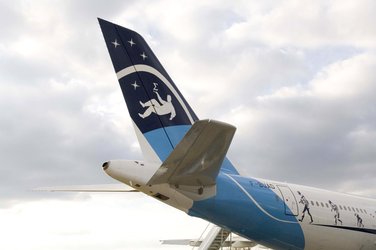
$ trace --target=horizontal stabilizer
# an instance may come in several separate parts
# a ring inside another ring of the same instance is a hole
[[[130,188],[123,184],[101,184],[99,185],[80,185],[64,186],[46,187],[42,187],[34,189],[34,191],[41,191],[62,192],[138,192],[137,190]]]
[[[201,186],[208,186],[215,185],[216,178],[234,135],[236,128],[232,125],[212,120],[200,120],[195,123],[153,176],[148,183],[150,185],[166,183],[174,185]]]

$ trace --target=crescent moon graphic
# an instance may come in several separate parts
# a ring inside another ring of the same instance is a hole
[[[191,123],[192,125],[194,122],[194,120],[187,107],[183,101],[181,97],[177,92],[176,90],[168,80],[166,77],[165,77],[158,71],[154,68],[147,65],[141,64],[137,64],[139,65],[130,66],[119,71],[117,73],[118,80],[130,74],[137,72],[146,72],[152,74],[160,79],[170,90],[177,99],[181,106],[183,108]]]

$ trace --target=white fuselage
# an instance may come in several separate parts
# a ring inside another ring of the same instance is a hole
[[[254,239],[252,233],[245,232],[237,226],[227,225],[224,217],[229,216],[233,222],[237,220],[245,223],[244,216],[248,218],[252,216],[251,211],[259,211],[258,220],[261,216],[260,224],[252,225],[259,229],[263,227],[267,230],[274,225],[262,222],[267,220],[280,221],[278,226],[283,230],[285,224],[294,223],[300,228],[304,236],[304,249],[358,249],[367,250],[376,249],[376,200],[304,186],[256,178],[249,178],[238,176],[231,176],[227,174],[220,174],[217,185],[216,190],[204,190],[204,196],[206,191],[215,200],[216,206],[205,208],[210,213],[214,214],[213,218],[209,219],[205,216],[205,210],[201,215],[191,214],[192,209],[200,212],[201,208],[195,208],[195,204],[205,200],[197,194],[193,195],[180,188],[166,184],[156,185],[146,185],[146,180],[150,179],[155,167],[151,167],[148,163],[129,161],[115,161],[104,171],[112,177],[142,192],[189,214],[203,218],[248,238],[267,246],[278,248],[274,242],[268,245],[268,240],[256,235]],[[229,195],[221,191],[225,181],[233,185]],[[227,203],[234,204],[239,203],[238,207],[232,207],[223,211],[215,211],[223,209],[222,205]],[[242,215],[241,206],[250,206],[249,215]],[[240,201],[235,200],[235,193],[240,193],[245,197]],[[266,201],[270,196],[277,201],[272,203]],[[239,178],[246,180],[248,184],[240,183]],[[244,224],[240,227],[246,228],[250,225]],[[258,223],[255,219],[251,223]]]
[[[324,190],[316,188],[298,185],[258,179],[262,183],[288,186],[291,190],[295,197],[294,201],[290,202],[285,200],[285,204],[289,206],[291,211],[297,210],[297,218],[301,219],[305,204],[299,203],[301,197],[298,192],[305,196],[309,203],[309,209],[313,219],[313,223],[310,223],[310,217],[306,210],[301,226],[304,232],[305,242],[305,249],[376,249],[376,200],[357,196]],[[337,206],[338,210],[333,209],[329,201]],[[280,190],[275,190],[276,194],[281,195]],[[292,203],[297,202],[297,208],[296,205]]]

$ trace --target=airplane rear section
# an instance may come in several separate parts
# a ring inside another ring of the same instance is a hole
[[[198,118],[170,77],[143,38],[139,34],[135,32],[102,19],[98,19],[105,41],[110,56],[125,100],[134,125],[135,131],[141,147],[144,157],[147,161],[162,162],[166,159]],[[239,173],[226,158],[221,169],[231,173]]]
[[[194,200],[198,200],[215,195],[215,178],[221,168],[230,173],[238,173],[227,159],[223,159],[231,141],[234,132],[220,132],[224,131],[232,131],[234,127],[213,121],[198,121],[197,117],[161,64],[150,48],[139,34],[133,31],[101,19],[98,19],[125,100],[146,162],[134,161],[112,160],[104,164],[104,169],[107,174],[116,179],[165,203],[187,212],[192,206]],[[203,145],[209,150],[210,142],[215,143],[219,140],[218,149],[225,144],[220,159],[209,152],[202,154],[188,162],[185,147],[191,145],[192,152]],[[212,133],[211,137],[203,138],[203,136]],[[186,144],[177,149],[178,145],[184,142]],[[190,130],[190,136],[183,140]],[[222,133],[230,135],[222,138]],[[211,161],[216,164],[207,165]],[[192,146],[197,139],[198,143]]]
[[[102,167],[104,171],[110,176],[115,179],[119,181],[135,187],[145,186],[155,172],[154,168],[155,169],[159,167],[159,164],[155,164],[147,162],[140,161],[126,160],[110,160],[112,161],[105,162]]]
[[[202,218],[218,225],[227,230],[277,249],[319,249],[305,238],[331,240],[329,235],[342,236],[340,229],[334,232],[334,228],[327,227],[328,236],[324,236],[311,226],[300,223],[297,219],[299,212],[299,205],[293,192],[287,184],[279,183],[274,191],[269,188],[257,188],[256,179],[242,177],[225,156],[236,130],[232,125],[212,120],[199,120],[145,41],[138,33],[101,19],[98,19],[125,100],[144,156],[145,161],[111,160],[103,164],[103,170],[113,178],[165,203],[186,212],[190,215]],[[364,249],[375,249],[372,244],[372,238],[368,237],[368,244]],[[359,238],[353,240],[359,242]],[[359,246],[355,243],[351,246]]]
[[[99,18],[100,24],[113,65],[140,143],[141,147],[147,162],[118,160],[105,163],[103,167],[106,173],[118,180],[163,202],[196,216],[195,212],[202,213],[208,210],[200,205],[215,201],[226,206],[224,202],[226,197],[236,194],[237,186],[230,181],[231,189],[227,190],[223,188],[228,185],[229,179],[224,174],[238,175],[237,171],[225,156],[235,131],[234,127],[228,124],[210,120],[200,121],[142,37],[135,32],[106,21]],[[207,220],[220,223],[221,210],[222,206],[212,207],[213,215],[209,213],[201,217]],[[234,204],[230,204],[226,211],[234,211]],[[231,229],[238,229],[235,225]],[[234,190],[233,194],[227,191]],[[225,218],[232,220],[231,216]],[[223,177],[217,179],[218,175]],[[223,178],[227,181],[222,182]]]
[[[218,225],[226,228],[237,234],[274,249],[304,249],[305,245],[304,233],[295,216],[287,215],[293,212],[285,213],[284,201],[271,189],[260,187],[258,180],[244,177],[237,175],[232,175],[221,173],[217,179],[217,195],[209,199],[195,202],[189,212],[190,215],[208,220]]]
[[[159,167],[159,164],[140,161],[120,160],[113,160],[106,162],[102,165],[103,169],[108,175],[117,180],[128,185],[138,191],[142,192],[151,197],[158,199],[158,200],[176,208],[185,212],[188,212],[189,208],[192,207],[193,202],[192,199],[188,198],[184,195],[171,188],[169,184],[151,185],[146,184],[151,178],[155,172],[154,168],[155,169]]]
[[[216,192],[216,180],[228,149],[231,143],[236,128],[228,124],[211,120],[202,120],[194,123],[194,124],[179,143],[169,156],[162,164],[158,163],[123,160],[112,160],[103,164],[104,171],[113,178],[149,195],[159,198],[164,202],[175,207],[179,207],[186,212],[191,208],[193,201],[203,200],[215,196]],[[185,205],[187,198],[190,202],[188,206],[181,207],[182,200]],[[161,194],[156,196],[151,194]]]

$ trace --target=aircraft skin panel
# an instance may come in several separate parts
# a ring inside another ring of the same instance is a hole
[[[101,19],[98,20],[131,118],[142,150],[148,162],[126,161],[109,162],[105,170],[107,174],[133,188],[176,208],[186,212],[190,215],[202,218],[251,240],[275,249],[342,249],[347,250],[358,249],[367,250],[376,249],[376,200],[368,199],[297,185],[241,176],[231,162],[226,157],[222,164],[214,185],[195,190],[190,187],[181,187],[167,183],[152,185],[147,185],[148,180],[168,157],[198,118],[150,48],[138,33]]]
[[[188,214],[208,220],[216,224],[226,228],[242,236],[255,241],[266,246],[278,249],[304,249],[305,244],[304,235],[301,227],[296,218],[285,214],[284,205],[283,201],[274,192],[269,189],[252,188],[251,181],[256,181],[245,177],[237,176],[230,176],[221,172],[217,179],[217,195],[207,200],[194,202],[193,206],[190,210]]]
[[[249,178],[221,173],[217,179],[217,196],[203,201],[195,201],[187,214],[205,219],[230,230],[242,236],[274,249],[344,249],[348,250],[355,249],[365,249],[370,250],[376,248],[376,204],[375,200],[293,184],[277,182],[263,179]],[[315,206],[310,205],[310,212],[314,222],[310,223],[310,217],[306,210],[303,222],[299,221],[302,217],[305,204],[299,203],[298,216],[288,215],[285,210],[286,203],[282,200],[282,196],[277,186],[280,185],[289,186],[296,198],[300,198],[302,194],[308,197],[309,203],[314,202]],[[339,211],[342,224],[338,221],[335,226],[335,213],[329,205],[329,200],[341,206],[343,210]],[[360,225],[353,211],[344,211],[344,206],[361,209],[362,225]],[[317,201],[320,206],[316,206]]]
[[[145,138],[145,137],[138,128],[136,124],[133,122],[132,122],[136,135],[137,138],[142,152],[143,156],[146,161],[153,162],[157,162],[161,163],[162,162],[158,155],[155,151],[153,147],[150,145],[150,141]]]
[[[153,130],[146,133],[144,135],[146,139],[159,157],[161,161],[163,161],[169,156],[172,151],[171,142],[175,147],[179,141],[183,138],[186,133],[191,127],[191,125],[180,125],[178,126],[174,126],[168,127],[163,129],[163,128]],[[165,132],[167,131],[170,135],[170,140],[168,140],[165,136]]]
[[[303,220],[304,221],[300,222],[306,236],[306,249],[376,249],[376,201],[371,199],[314,188],[293,184],[289,184],[289,186],[299,201],[303,195],[309,202],[309,209],[313,220],[310,224],[310,217],[306,210]],[[304,204],[299,203],[299,214],[296,218],[301,219],[304,211]],[[337,207],[337,210],[333,209],[332,205]]]

